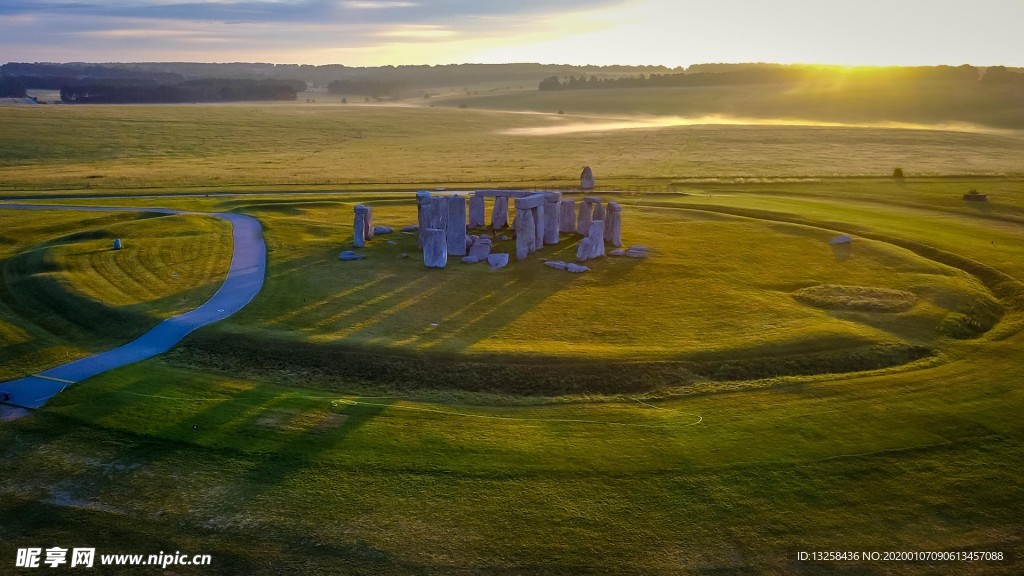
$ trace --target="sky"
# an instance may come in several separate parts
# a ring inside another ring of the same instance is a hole
[[[376,65],[531,62],[586,65],[663,65],[672,67],[711,62],[765,62],[858,65],[1024,65],[1024,0],[340,0],[0,0],[0,62],[122,62],[167,61]]]

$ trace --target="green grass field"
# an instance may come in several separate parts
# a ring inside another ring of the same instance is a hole
[[[322,190],[413,189],[426,185],[469,186],[511,183],[522,186],[576,187],[582,165],[594,166],[600,188],[666,190],[674,180],[700,178],[888,176],[898,165],[909,175],[1021,175],[1024,137],[1018,130],[990,133],[846,127],[705,125],[621,130],[600,129],[610,118],[463,109],[325,104],[165,106],[74,106],[0,107],[0,119],[8,141],[18,143],[0,157],[0,194],[15,196],[52,193],[157,192],[196,187],[209,191],[320,185]],[[598,130],[560,134],[508,133],[512,131],[556,129],[582,123]]]
[[[424,271],[411,236],[375,237],[358,263],[336,260],[351,241],[352,205],[373,204],[377,223],[400,226],[415,219],[411,193],[336,192],[272,170],[239,175],[260,196],[128,198],[75,201],[244,212],[262,220],[270,253],[265,290],[241,313],[197,332],[167,355],[96,377],[67,389],[39,412],[1,425],[0,562],[24,546],[93,546],[111,552],[213,554],[211,573],[453,574],[1019,574],[1024,532],[1019,516],[1024,430],[1019,416],[1024,399],[1024,180],[963,168],[975,158],[1008,173],[1019,141],[1007,136],[872,129],[675,128],[525,139],[518,145],[552,166],[551,149],[572,155],[651,138],[650,145],[694,137],[704,150],[730,150],[717,167],[688,173],[637,156],[658,177],[622,195],[625,242],[650,245],[649,260],[600,259],[581,277],[547,269],[539,258],[569,258],[574,237],[499,272],[454,263],[444,271]],[[58,304],[85,300],[98,310],[166,315],[200,301],[226,265],[226,229],[204,217],[103,216],[103,221],[55,211],[32,219],[2,211],[5,289],[54,275],[52,319],[4,304],[2,332],[39,345],[39,362],[57,345],[80,350],[132,334],[139,322],[111,326],[106,333],[52,329],[53,344],[29,329],[49,322],[75,323],[78,307]],[[195,147],[194,157],[159,158],[199,120],[239,116],[255,107],[64,108],[92,127],[121,117],[159,136],[130,145],[133,156],[152,158],[153,171],[128,176],[125,160],[77,157],[84,171],[122,174],[108,190],[128,195],[183,190],[218,172],[203,161],[235,155],[241,168],[258,157],[238,135],[243,120],[224,130],[228,142]],[[382,188],[391,174],[384,163],[417,152],[425,176],[456,173],[492,154],[466,125],[508,129],[549,122],[542,117],[459,110],[366,107],[350,114],[392,129],[365,169]],[[1005,562],[812,564],[795,560],[798,550],[1002,550]],[[43,175],[64,161],[25,145],[23,160],[3,168],[8,195],[57,195],[44,187],[85,189],[76,176]],[[935,178],[845,178],[831,174],[887,174],[896,163],[886,143],[900,142]],[[325,138],[326,129],[275,123],[281,142]],[[352,108],[259,107],[268,117],[349,113]],[[434,149],[427,146],[430,121],[467,130]],[[855,237],[851,254],[835,254],[826,242],[840,232]],[[159,280],[114,285],[109,266]],[[513,165],[495,163],[496,185],[518,185]],[[784,133],[800,143],[774,149],[757,137]],[[120,254],[105,250],[114,232],[131,240]],[[983,205],[960,199],[971,187],[991,196]],[[160,258],[144,257],[142,237],[162,245]],[[594,171],[627,174],[608,155]],[[180,264],[180,283],[171,282],[159,262]],[[17,373],[19,355],[10,353],[0,366]],[[883,161],[868,170],[873,138]]]
[[[0,251],[3,259],[0,290],[0,334],[5,345],[0,350],[0,377],[4,380],[27,375],[130,340],[167,317],[192,309],[212,296],[224,278],[231,253],[229,226],[219,220],[201,215],[154,216],[128,213],[96,214],[51,211],[30,213],[3,209],[0,213],[0,230],[4,230]],[[115,252],[111,247],[118,236],[123,240],[124,249]]]

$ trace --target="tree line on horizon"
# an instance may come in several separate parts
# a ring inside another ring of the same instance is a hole
[[[717,86],[827,84],[868,88],[875,86],[919,88],[938,86],[1024,86],[1024,69],[998,66],[984,68],[971,66],[885,67],[846,68],[837,66],[789,65],[766,63],[711,63],[672,68],[661,66],[581,66],[530,64],[460,64],[456,65],[353,67],[341,65],[288,65],[257,63],[120,63],[102,64],[80,63],[10,63],[0,66],[0,94],[24,96],[23,88],[60,90],[68,102],[212,102],[248,100],[292,100],[309,87],[326,87],[330,94],[390,98],[414,97],[436,88],[466,87],[486,83],[504,83],[507,88],[537,87],[541,91],[620,88],[713,87]]]
[[[28,88],[59,90],[63,85],[104,80],[134,80],[173,84],[204,78],[302,81],[311,86],[327,87],[332,83],[359,91],[348,93],[372,96],[398,96],[400,91],[440,87],[459,86],[491,82],[504,82],[533,87],[539,79],[550,75],[591,74],[619,76],[646,73],[668,73],[684,69],[661,66],[581,66],[536,64],[532,63],[508,64],[403,65],[399,66],[353,67],[338,64],[326,65],[308,65],[253,63],[194,63],[178,62],[156,63],[28,63],[10,62],[0,66],[0,76],[25,78]]]
[[[711,67],[682,73],[627,76],[612,78],[594,76],[549,76],[539,82],[539,91],[630,88],[655,88],[701,86],[731,86],[751,84],[790,84],[814,82],[842,82],[846,84],[885,83],[941,83],[1024,84],[1024,70],[1007,68],[1003,66],[980,68],[972,66],[868,67],[848,68],[828,66],[782,65],[776,64],[752,64]]]
[[[68,104],[105,103],[178,103],[211,102],[272,101],[296,100],[298,91],[305,89],[305,85],[274,80],[228,79],[200,79],[171,84],[149,83],[130,80],[109,80],[63,86],[60,90],[61,101]]]

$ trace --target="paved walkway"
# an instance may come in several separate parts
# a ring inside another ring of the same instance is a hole
[[[232,223],[233,254],[225,281],[212,298],[197,308],[165,320],[138,338],[118,348],[83,358],[21,379],[0,383],[0,394],[9,394],[8,404],[29,408],[39,408],[55,395],[68,386],[102,373],[166,352],[192,331],[228,317],[248,304],[261,289],[266,273],[266,248],[260,223],[252,217],[230,213],[210,213],[206,215],[224,219]],[[69,210],[160,213],[165,214],[187,214],[192,212],[168,209],[10,204],[0,204],[0,209],[39,210]]]

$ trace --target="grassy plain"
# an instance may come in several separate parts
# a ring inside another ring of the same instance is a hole
[[[271,189],[287,186],[322,186],[322,190],[413,189],[426,185],[469,186],[514,183],[523,186],[571,187],[577,185],[582,165],[592,165],[601,188],[667,189],[674,180],[749,177],[888,176],[897,165],[909,175],[978,175],[1023,174],[1019,159],[1024,156],[1024,136],[1019,132],[979,133],[932,130],[901,130],[850,127],[705,125],[615,130],[603,128],[610,118],[424,107],[323,104],[281,105],[141,106],[48,106],[0,108],[0,120],[8,142],[17,142],[0,156],[0,193],[8,195],[109,191],[153,193],[196,187],[209,191]],[[522,130],[550,130],[578,124],[590,125],[595,131],[530,134]],[[616,118],[633,116],[620,111]]]
[[[836,79],[828,82],[796,84],[778,84],[660,88],[626,88],[552,91],[523,91],[473,96],[455,95],[444,99],[445,105],[500,110],[525,110],[548,113],[619,115],[675,116],[688,117],[720,116],[779,121],[827,122],[861,124],[880,123],[934,125],[975,125],[992,129],[1024,129],[1024,110],[1020,103],[1020,91],[1017,87],[935,86],[931,89],[921,86],[881,82],[850,84]]]
[[[1024,364],[1024,181],[1012,178],[954,179],[823,178],[737,182],[667,170],[659,185],[679,194],[624,194],[627,242],[648,243],[655,255],[645,262],[602,260],[588,276],[562,275],[531,260],[497,273],[462,265],[424,274],[401,236],[376,238],[361,262],[341,263],[334,256],[350,242],[351,204],[370,202],[380,222],[403,224],[413,213],[402,197],[385,194],[102,200],[255,214],[265,225],[270,257],[266,289],[243,313],[195,334],[172,354],[109,373],[68,389],[41,411],[0,427],[2,551],[49,542],[141,553],[172,549],[213,555],[219,573],[834,574],[837,566],[796,562],[799,550],[1000,550],[1012,560],[1000,563],[851,563],[837,568],[851,574],[1016,574],[1024,547],[1020,517]],[[741,381],[689,371],[657,372],[666,357],[693,354],[726,362],[744,355],[779,359],[815,346],[848,351],[850,342],[922,344],[937,353],[919,362],[864,372],[799,374]],[[942,132],[800,129],[809,165],[826,167],[821,141],[852,133],[865,140],[828,151],[840,173],[871,140],[945,139],[951,155],[932,159],[937,174],[960,174],[960,158],[1012,153],[1016,141]],[[606,373],[613,390],[515,395],[493,383],[509,365],[553,347],[568,357],[534,362],[568,381],[581,371]],[[915,307],[903,312],[832,311],[797,303],[791,292],[821,283],[899,289],[916,295]],[[752,134],[740,145],[741,128],[645,130],[657,141],[695,133],[732,156],[754,181],[768,175],[752,169],[786,155],[757,159],[767,150]],[[948,315],[971,310],[998,301],[998,322],[988,331],[960,340],[938,330]],[[478,160],[467,136],[421,160],[437,175]],[[377,365],[387,376],[369,378],[352,356],[325,353],[333,347],[348,351],[389,350]],[[856,237],[851,258],[838,260],[824,241],[840,231]],[[454,114],[531,126],[537,118],[455,109]],[[543,140],[575,151],[602,143],[592,135]],[[432,360],[407,379],[390,356]],[[987,205],[966,204],[959,196],[970,187],[992,195]],[[408,131],[407,109],[366,109],[368,115],[392,111],[394,124]],[[401,145],[380,142],[382,158],[395,158]],[[607,138],[639,138],[639,132],[617,131]],[[152,184],[168,184],[158,169]],[[888,159],[872,174],[890,171]],[[645,370],[618,372],[633,363]]]

